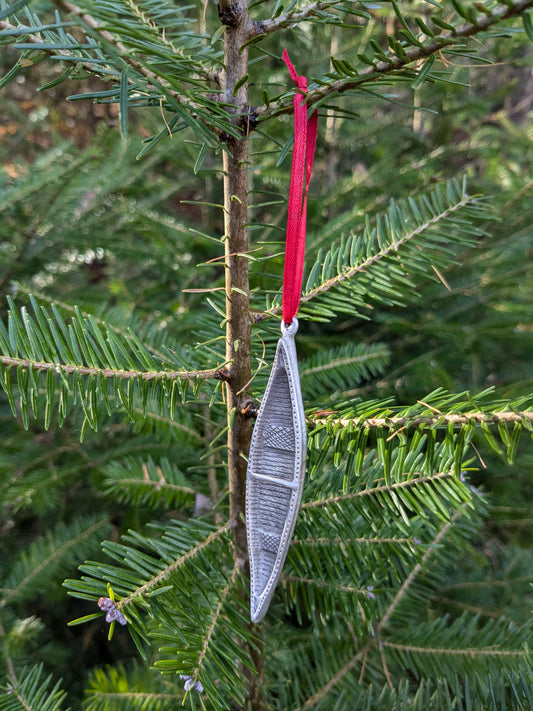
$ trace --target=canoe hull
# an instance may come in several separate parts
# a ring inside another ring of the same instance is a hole
[[[250,568],[251,600],[251,620],[258,623],[265,615],[281,573],[295,525],[303,489],[306,458],[306,438],[305,417],[300,386],[294,337],[297,327],[296,318],[290,327],[286,328],[278,344],[272,370],[253,433],[247,474],[246,515]]]

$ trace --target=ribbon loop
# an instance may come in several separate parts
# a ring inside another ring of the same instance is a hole
[[[289,194],[286,239],[286,250],[283,285],[282,314],[284,323],[289,325],[298,311],[302,286],[306,230],[307,199],[315,151],[318,119],[317,110],[314,111],[308,120],[306,98],[298,93],[293,98],[294,116],[294,141]],[[303,92],[307,91],[307,78],[298,75],[285,49],[283,53],[283,59],[296,86]]]

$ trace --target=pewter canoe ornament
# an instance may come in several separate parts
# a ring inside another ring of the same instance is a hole
[[[279,340],[271,373],[252,436],[247,475],[246,508],[246,519],[250,565],[251,601],[251,618],[253,622],[260,622],[266,613],[282,570],[294,528],[301,499],[304,480],[306,459],[306,438],[305,417],[300,385],[294,337],[298,328],[298,321],[294,318],[289,326],[282,322],[282,336]]]

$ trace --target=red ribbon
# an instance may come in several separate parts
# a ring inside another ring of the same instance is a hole
[[[300,91],[293,98],[294,112],[294,141],[288,207],[285,260],[282,303],[282,316],[285,324],[290,325],[299,307],[303,275],[306,229],[307,198],[313,163],[317,134],[318,114],[315,110],[308,120],[307,115],[307,107],[305,99],[301,94],[307,92],[307,77],[297,75],[285,48],[283,55],[283,59],[295,84]]]

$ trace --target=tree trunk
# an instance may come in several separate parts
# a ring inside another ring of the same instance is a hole
[[[250,345],[251,329],[249,310],[248,249],[247,213],[248,137],[245,131],[240,139],[229,139],[223,159],[224,177],[226,319],[226,357],[229,363],[230,378],[226,388],[229,431],[228,471],[230,492],[230,515],[235,523],[236,555],[247,561],[246,535],[243,518],[245,503],[246,458],[251,437],[252,422],[242,414],[243,394],[250,380],[251,374]],[[246,6],[221,2],[219,9],[220,20],[226,25],[225,36],[225,70],[223,80],[223,100],[228,104],[232,104],[236,125],[244,125],[243,116],[247,110],[247,84],[245,80],[235,92],[235,86],[247,75],[248,50],[238,51],[244,41],[247,22]]]
[[[249,574],[246,531],[244,522],[247,461],[253,425],[252,420],[243,413],[243,406],[248,397],[246,391],[251,379],[251,323],[249,302],[247,204],[248,173],[247,82],[238,83],[247,75],[248,50],[239,51],[245,40],[250,22],[247,12],[247,2],[238,3],[224,2],[219,3],[219,18],[225,26],[225,70],[223,80],[224,101],[234,106],[235,122],[243,128],[242,138],[229,140],[223,160],[224,172],[226,321],[226,357],[229,363],[229,380],[226,386],[228,425],[228,466],[230,517],[234,522],[235,555],[242,560],[243,571]],[[251,652],[257,675],[247,672],[250,690],[244,707],[259,711],[264,707],[260,691],[262,680],[262,656],[256,649],[252,648]],[[248,604],[248,599],[242,602]]]

